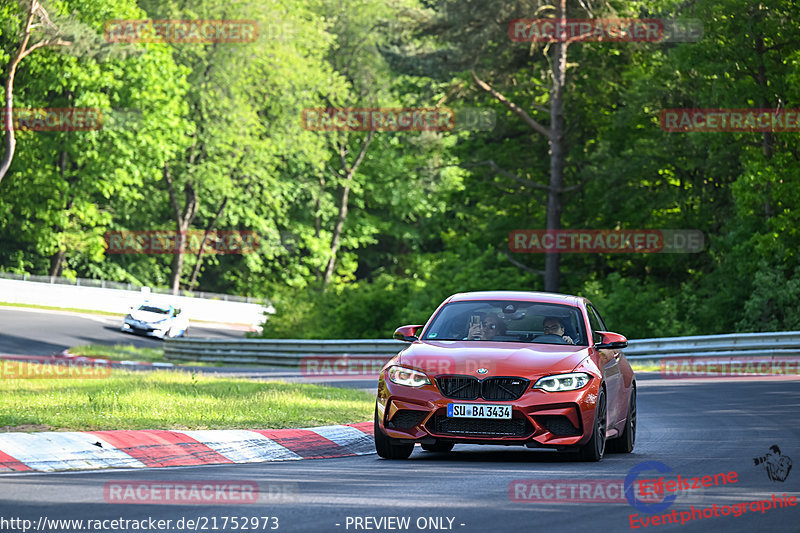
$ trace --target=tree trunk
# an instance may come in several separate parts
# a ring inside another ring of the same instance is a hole
[[[564,133],[563,94],[565,83],[567,42],[558,41],[554,43],[553,80],[553,86],[550,101],[550,178],[548,193],[546,220],[546,229],[550,231],[559,230],[561,226],[563,177],[564,167]],[[558,292],[560,279],[560,253],[547,253],[545,260],[545,275],[544,284],[546,292]],[[560,0],[557,12],[557,20],[564,19],[566,11],[566,0]]]
[[[180,233],[179,236],[181,242],[177,251],[174,252],[171,264],[171,270],[170,285],[172,293],[175,297],[179,294],[180,286],[180,281],[184,260],[183,248],[185,243],[185,233]]]
[[[66,252],[64,248],[60,248],[55,253],[51,255],[50,260],[50,264],[49,275],[52,277],[57,277],[61,274],[63,266],[63,262]]]
[[[31,28],[34,16],[34,11],[37,5],[36,0],[32,0],[26,23],[22,42],[16,55],[9,64],[5,87],[5,100],[3,122],[5,132],[4,151],[3,157],[0,161],[0,182],[9,170],[15,152],[16,142],[13,120],[13,85],[17,67],[24,56],[31,34]]]
[[[326,289],[330,282],[335,268],[336,260],[340,245],[340,241],[341,235],[348,210],[349,195],[352,179],[363,160],[364,157],[374,135],[374,131],[370,131],[365,139],[360,152],[352,166],[348,167],[346,158],[347,154],[346,146],[342,144],[339,145],[340,158],[342,169],[345,173],[345,184],[343,189],[342,198],[336,225],[335,225],[331,242],[331,255],[327,264],[323,280],[323,284]]]
[[[324,192],[326,180],[324,174],[320,178],[319,187],[319,191],[317,196],[315,200],[314,209],[315,231],[315,237],[319,238],[321,230],[321,204],[322,196]]]
[[[221,203],[219,208],[215,216],[211,221],[205,230],[202,241],[198,250],[195,265],[193,269],[189,283],[189,289],[194,290],[202,263],[204,252],[204,246],[207,240],[209,234],[214,228],[226,205],[229,198],[225,197]]]
[[[168,186],[168,190],[175,217],[177,233],[176,238],[177,249],[174,253],[173,259],[171,265],[171,278],[170,283],[173,296],[178,294],[180,287],[180,282],[184,260],[184,254],[186,234],[195,216],[198,205],[197,195],[191,183],[187,182],[184,187],[185,203],[182,211],[178,202],[173,181],[170,174],[168,164],[165,163],[163,171],[164,178]]]
[[[755,36],[755,48],[759,62],[756,73],[755,80],[760,89],[762,94],[761,105],[763,109],[772,109],[777,112],[774,105],[770,103],[768,96],[770,90],[766,74],[766,67],[764,63],[764,56],[767,52],[763,34],[759,34]],[[764,131],[762,134],[762,153],[767,161],[771,160],[774,154],[774,137],[772,131]],[[771,201],[770,200],[770,184],[767,182],[763,206],[765,220],[769,220],[774,215]],[[761,21],[761,13],[759,8],[754,8],[755,12],[751,14],[757,23]]]
[[[38,0],[31,0],[29,9],[23,31],[22,41],[16,54],[9,63],[5,86],[5,98],[2,121],[5,132],[3,145],[4,151],[0,163],[0,182],[8,171],[13,160],[16,145],[16,141],[13,122],[13,88],[16,71],[19,64],[25,57],[38,48],[49,46],[68,45],[72,43],[56,38],[38,42],[28,47],[35,16],[50,22],[47,14]]]
[[[352,174],[350,174],[347,179],[343,189],[341,202],[337,222],[334,228],[331,244],[331,256],[326,267],[323,283],[326,287],[332,278],[335,267],[336,260],[340,244],[340,238],[344,223],[346,219],[348,208],[350,185],[352,181]]]
[[[61,274],[66,253],[66,249],[59,243],[59,248],[50,258],[50,262],[49,275],[52,277],[57,277]],[[62,182],[67,182],[65,176],[67,164],[67,154],[66,150],[61,150],[58,163],[59,172]],[[68,198],[63,209],[68,212],[72,204],[72,199]],[[52,229],[54,234],[57,234],[63,231],[63,228],[59,226],[54,226]]]
[[[545,127],[528,114],[525,110],[478,77],[473,68],[471,73],[474,81],[478,87],[490,94],[497,100],[518,116],[532,129],[548,138],[550,163],[550,175],[549,184],[545,185],[516,175],[499,167],[491,160],[481,164],[489,164],[495,172],[520,183],[530,188],[547,191],[546,214],[546,230],[552,231],[561,229],[562,197],[564,193],[580,189],[587,183],[589,178],[585,178],[580,184],[564,187],[565,140],[564,95],[567,65],[566,60],[569,40],[556,41],[553,45],[553,54],[552,69],[553,83],[550,99],[550,128]],[[560,275],[560,254],[546,252],[544,278],[545,291],[554,292],[559,291]],[[556,20],[564,19],[566,14],[566,0],[559,0],[556,16]],[[539,273],[540,272],[526,267],[516,260],[511,263],[527,271]]]

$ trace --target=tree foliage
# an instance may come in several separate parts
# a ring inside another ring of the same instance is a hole
[[[273,301],[278,313],[265,325],[265,336],[324,338],[387,337],[397,325],[424,322],[442,299],[456,292],[487,289],[543,290],[549,264],[543,254],[510,253],[507,236],[514,229],[694,229],[704,232],[707,247],[693,254],[560,254],[558,291],[590,297],[613,329],[634,337],[796,329],[800,324],[788,305],[800,294],[799,230],[800,154],[796,132],[667,132],[659,126],[660,111],[671,108],[800,109],[800,6],[785,0],[609,1],[567,0],[566,17],[697,19],[704,31],[698,42],[572,42],[567,49],[560,103],[555,106],[557,47],[552,43],[512,42],[507,23],[516,18],[555,18],[562,0],[196,0],[165,3],[154,0],[52,0],[43,5],[69,46],[42,47],[19,64],[15,80],[14,107],[96,107],[107,116],[103,128],[92,131],[16,131],[16,155],[0,187],[0,271],[110,279],[262,297]],[[495,116],[493,127],[444,131],[310,131],[303,128],[304,108],[451,108],[461,114],[476,109]],[[204,230],[251,230],[259,236],[257,252],[239,255],[185,254],[177,255],[109,254],[102,237],[107,231]],[[106,22],[121,19],[255,19],[260,30],[256,41],[233,43],[109,43],[103,35]],[[18,46],[27,1],[0,5],[0,71],[5,72]],[[553,132],[553,115],[563,113],[563,130],[556,143],[535,125]],[[553,147],[561,150],[561,182],[553,181]],[[559,201],[557,227],[551,215],[554,195]]]

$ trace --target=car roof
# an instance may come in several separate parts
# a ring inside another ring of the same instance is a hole
[[[546,292],[508,291],[479,291],[475,292],[458,293],[451,296],[447,301],[450,302],[484,300],[513,300],[543,303],[548,303],[575,306],[584,299],[578,296]]]

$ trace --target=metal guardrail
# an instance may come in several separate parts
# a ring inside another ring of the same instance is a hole
[[[168,339],[165,343],[165,358],[169,360],[235,363],[252,363],[275,366],[299,367],[304,357],[345,357],[353,360],[388,361],[408,344],[393,340],[304,340],[248,339],[233,340],[221,339]],[[800,354],[800,332],[777,332],[773,333],[753,333],[678,337],[631,340],[624,352],[627,358],[633,360],[656,360],[664,358],[709,357],[780,357]]]
[[[387,361],[409,344],[394,340],[326,340],[240,339],[236,340],[218,339],[185,339],[179,338],[165,340],[164,355],[166,360],[234,363],[251,363],[275,366],[299,367],[303,358],[315,357],[346,358],[361,361]]]
[[[651,359],[705,357],[767,357],[796,355],[800,354],[800,332],[770,332],[766,333],[749,333],[677,337],[631,340],[624,352],[628,359]]]

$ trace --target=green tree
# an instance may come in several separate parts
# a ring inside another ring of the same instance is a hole
[[[17,250],[28,250],[14,260],[17,268],[41,267],[41,257],[49,258],[46,270],[52,275],[75,272],[65,269],[67,257],[84,258],[91,262],[100,262],[103,252],[103,233],[110,227],[113,216],[111,202],[138,197],[145,182],[153,177],[153,169],[181,145],[184,126],[180,120],[181,100],[185,90],[184,74],[163,46],[149,45],[150,53],[136,56],[99,58],[92,54],[72,55],[68,46],[61,52],[45,48],[21,65],[17,78],[17,102],[26,107],[95,108],[110,118],[99,130],[46,132],[27,130],[18,133],[19,151],[3,187],[0,226],[8,238],[17,244]],[[53,15],[63,19],[76,12],[80,18],[72,19],[100,35],[105,21],[111,18],[129,18],[141,13],[132,1],[119,0],[102,4],[83,0],[72,0],[54,5]],[[118,109],[142,110],[142,121],[134,131],[118,121],[111,125]]]

